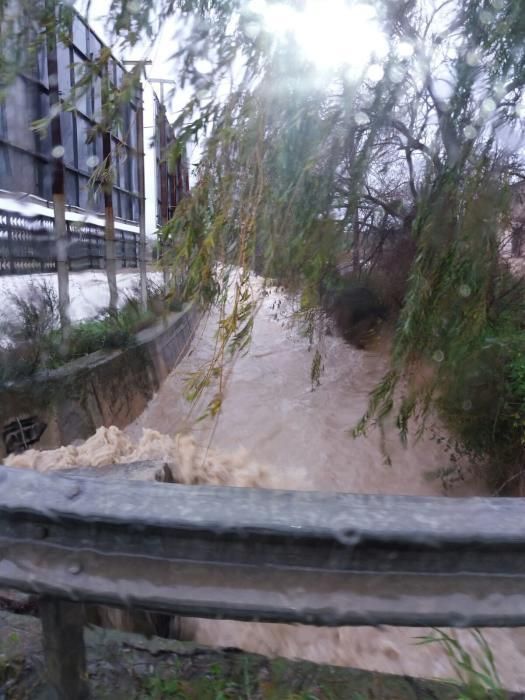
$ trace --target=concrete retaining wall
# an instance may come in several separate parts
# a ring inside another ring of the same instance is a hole
[[[71,362],[57,369],[39,373],[24,382],[14,384],[2,391],[0,406],[0,430],[3,438],[0,442],[0,459],[6,455],[5,440],[5,427],[26,419],[34,419],[46,426],[38,442],[31,446],[40,449],[55,448],[92,435],[98,427],[114,425],[123,428],[135,419],[144,409],[171,370],[182,359],[189,347],[200,315],[192,306],[179,313],[171,314],[154,326],[138,333],[135,344],[128,349],[109,352],[100,351]]]

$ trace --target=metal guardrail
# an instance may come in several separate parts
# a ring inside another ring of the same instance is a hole
[[[334,626],[347,625],[448,626],[525,626],[525,502],[520,499],[455,499],[298,492],[179,485],[43,474],[0,467],[0,585],[41,596],[45,645],[53,651],[47,662],[56,687],[66,688],[59,697],[85,697],[77,683],[83,656],[81,620],[66,601],[130,607],[179,615]],[[61,653],[69,658],[66,671]]]

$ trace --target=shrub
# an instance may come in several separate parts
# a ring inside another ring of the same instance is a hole
[[[60,337],[57,331],[59,324],[59,310],[58,297],[53,286],[46,281],[31,281],[24,292],[11,293],[8,298],[11,305],[7,319],[1,330],[6,338],[0,362],[2,367],[0,371],[4,381],[31,374],[40,366],[47,363],[58,351]]]
[[[178,312],[182,310],[183,306],[181,299],[181,295],[177,289],[167,289],[163,283],[158,283],[148,277],[147,282],[147,297],[148,311],[157,316],[161,316],[168,311],[173,312]],[[140,287],[138,284],[133,288],[132,295],[128,296],[128,300],[137,303],[140,298]]]
[[[149,312],[143,313],[135,300],[129,299],[121,310],[116,311],[107,311],[97,319],[82,322],[73,326],[68,337],[67,352],[63,360],[75,358],[101,350],[123,349],[131,345],[137,332],[153,322],[156,318]]]
[[[337,271],[331,270],[324,277],[321,283],[320,296],[321,305],[334,322],[339,332],[346,341],[362,349],[373,335],[380,322],[386,320],[388,313],[388,308],[376,290],[373,276],[369,274],[358,274],[352,273],[341,276]]]
[[[495,279],[489,314],[480,325],[480,333],[470,342],[458,347],[449,363],[445,379],[442,383],[437,402],[438,409],[448,428],[456,436],[474,461],[484,463],[489,486],[499,492],[506,489],[515,490],[525,462],[525,330],[523,322],[525,315],[525,280],[512,277],[504,268]]]

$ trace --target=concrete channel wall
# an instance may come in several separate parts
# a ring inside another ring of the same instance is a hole
[[[155,325],[137,334],[136,343],[124,350],[100,351],[66,364],[58,369],[38,373],[22,382],[14,384],[3,390],[0,403],[0,459],[6,455],[6,435],[20,425],[45,426],[39,441],[30,446],[39,449],[50,449],[88,438],[98,427],[114,425],[123,428],[135,419],[144,409],[169,373],[187,352],[200,317],[199,312],[190,306],[181,312],[170,314]]]

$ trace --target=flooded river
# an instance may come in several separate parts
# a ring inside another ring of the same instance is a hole
[[[364,351],[350,347],[334,335],[324,340],[324,370],[319,387],[312,391],[310,373],[312,357],[307,340],[289,324],[287,302],[274,290],[264,301],[255,324],[252,344],[247,355],[237,360],[231,375],[219,420],[195,422],[205,407],[206,397],[192,410],[182,397],[184,378],[208,360],[212,352],[216,317],[212,315],[201,324],[189,354],[172,373],[142,415],[117,439],[157,443],[156,452],[142,449],[142,456],[158,456],[159,435],[142,432],[148,428],[171,437],[188,431],[201,448],[211,446],[213,453],[225,456],[222,463],[223,475],[216,482],[243,485],[251,482],[292,489],[455,497],[486,494],[475,474],[453,485],[445,492],[438,474],[451,468],[448,454],[429,431],[421,440],[404,450],[394,429],[386,432],[385,443],[393,464],[385,464],[378,429],[354,440],[349,433],[366,408],[368,395],[387,367],[387,357],[379,349]],[[436,646],[417,646],[417,637],[428,634],[430,630],[389,628],[357,628],[323,629],[295,626],[201,620],[190,620],[186,622],[184,634],[206,644],[237,647],[274,656],[279,655],[388,672],[433,677],[451,677],[451,670],[444,653]],[[487,630],[486,637],[494,651],[502,680],[508,688],[525,690],[525,630]],[[466,629],[458,634],[468,650],[478,649]],[[250,478],[241,478],[241,471],[249,466]]]
[[[229,452],[244,448],[266,467],[277,487],[294,489],[435,496],[445,495],[442,480],[434,475],[450,469],[449,455],[430,433],[404,450],[394,429],[386,433],[386,447],[393,464],[386,465],[381,448],[379,431],[373,430],[365,437],[353,439],[350,432],[366,408],[369,392],[385,371],[388,358],[378,350],[364,351],[347,346],[338,336],[328,336],[324,343],[324,370],[319,387],[312,391],[310,376],[312,357],[307,340],[289,324],[286,303],[276,292],[266,298],[256,321],[251,348],[247,356],[238,359],[230,378],[222,412],[217,421],[192,425],[192,421],[204,407],[205,400],[188,415],[188,406],[180,397],[184,377],[203,364],[213,351],[214,316],[201,326],[191,353],[171,375],[143,414],[128,430],[137,440],[143,428],[152,428],[168,434],[187,429],[190,425],[200,444]],[[450,677],[451,669],[443,652],[434,646],[417,646],[416,639],[430,630],[390,628],[375,629],[365,628],[320,629],[294,626],[199,620],[188,624],[187,634],[202,643],[224,646],[235,646],[269,655],[281,655],[388,672],[428,676]],[[490,630],[485,634],[495,653],[502,679],[508,688],[525,689],[525,630]],[[448,496],[487,495],[479,480],[474,476],[447,489]],[[467,630],[459,634],[466,647],[473,651],[477,648]]]

